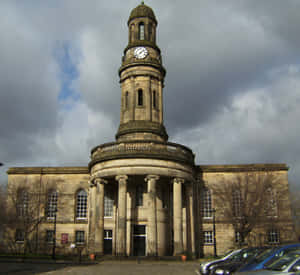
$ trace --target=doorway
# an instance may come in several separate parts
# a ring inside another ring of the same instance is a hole
[[[108,255],[112,255],[112,230],[104,230],[104,254]]]
[[[136,256],[145,256],[146,254],[146,226],[144,225],[134,225],[133,228],[133,255]]]

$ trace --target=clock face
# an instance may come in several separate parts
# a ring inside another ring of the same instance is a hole
[[[137,47],[134,51],[134,55],[137,59],[141,59],[145,58],[148,54],[148,52],[146,48],[144,47]]]

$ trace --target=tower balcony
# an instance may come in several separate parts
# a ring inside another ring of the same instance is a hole
[[[92,166],[97,163],[110,160],[122,159],[143,158],[165,160],[173,161],[178,162],[192,166],[194,166],[194,155],[192,151],[188,148],[179,144],[167,142],[149,141],[138,140],[138,141],[115,142],[103,144],[96,147],[91,151],[91,161],[89,165],[90,170]]]

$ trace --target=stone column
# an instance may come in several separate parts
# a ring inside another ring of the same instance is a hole
[[[96,204],[96,214],[95,233],[95,252],[100,255],[103,255],[104,251],[104,184],[107,183],[104,179],[99,178],[95,178],[97,179],[94,179],[94,183],[96,186],[96,200],[95,198]]]
[[[88,242],[89,252],[91,253],[95,253],[95,238],[96,218],[96,184],[92,181],[90,181],[89,198],[89,237]]]
[[[158,83],[159,87],[158,85],[158,93],[157,97],[159,109],[159,122],[162,123],[163,123],[163,94],[162,83],[160,80]]]
[[[125,175],[120,175],[115,177],[118,182],[118,218],[117,239],[117,249],[116,254],[119,256],[125,256],[126,254],[126,223],[127,203],[126,205],[127,181],[128,177]]]
[[[182,185],[184,181],[184,179],[179,178],[175,178],[173,181],[173,212],[174,240],[174,255],[179,255],[183,254],[183,242],[182,221]]]
[[[148,86],[145,92],[145,98],[147,103],[146,108],[147,112],[146,116],[146,120],[151,121],[152,121],[152,110],[153,106],[152,99],[151,80],[151,78],[149,75]],[[148,106],[148,110],[147,108]]]
[[[134,77],[131,77],[130,80],[131,92],[130,90],[129,97],[130,97],[129,102],[129,108],[130,116],[129,114],[130,119],[128,120],[134,121],[135,119],[135,115],[136,99],[135,82],[135,81]]]
[[[150,256],[157,256],[157,246],[158,248],[157,239],[157,223],[156,202],[156,183],[159,178],[159,176],[155,175],[148,175],[145,179],[145,180],[148,184],[147,189],[148,193],[147,200],[147,211],[148,215],[147,220],[148,218],[147,229],[147,255]]]
[[[188,245],[189,252],[193,255],[191,256],[195,257],[195,232],[194,213],[194,201],[195,201],[193,189],[194,184],[195,183],[191,182],[187,185],[186,191],[187,190],[186,194],[188,195],[186,196],[187,202],[187,225],[188,231],[187,229],[188,239],[187,237]]]

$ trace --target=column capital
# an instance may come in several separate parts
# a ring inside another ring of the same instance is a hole
[[[102,178],[94,178],[89,181],[90,185],[90,187],[96,187],[96,186],[101,184],[105,184],[108,182]]]
[[[145,177],[145,181],[147,182],[151,180],[157,181],[157,179],[158,181],[160,177],[157,175],[148,175]]]
[[[125,182],[125,184],[128,178],[128,176],[126,175],[118,175],[114,178],[120,183],[121,182]]]
[[[173,183],[178,184],[183,184],[185,181],[185,179],[181,178],[174,178],[173,181]]]

